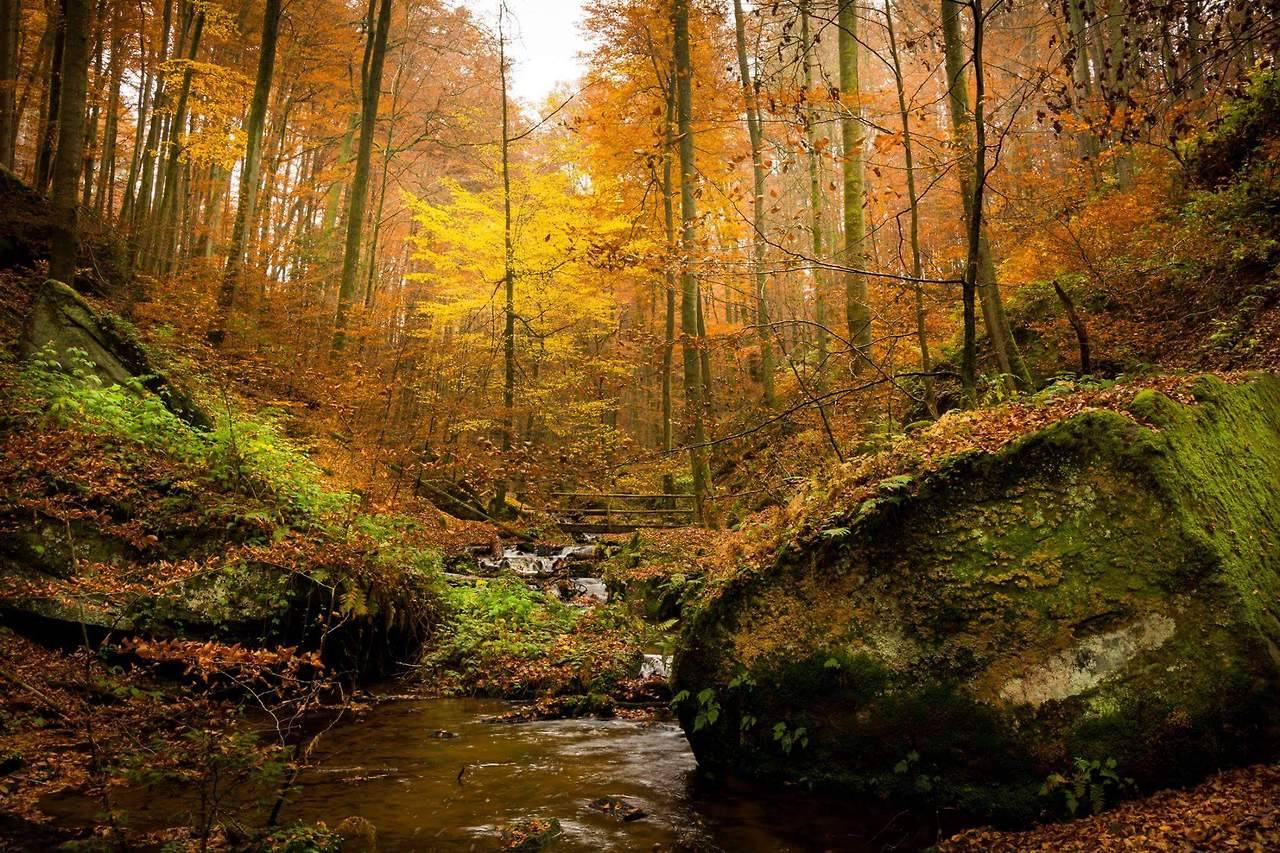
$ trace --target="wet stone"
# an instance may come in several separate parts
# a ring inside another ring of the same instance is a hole
[[[620,797],[610,796],[604,796],[589,802],[589,808],[626,822],[634,821],[646,817],[647,813],[637,806]]]

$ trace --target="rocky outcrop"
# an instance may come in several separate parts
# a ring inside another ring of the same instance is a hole
[[[1083,758],[1147,788],[1189,782],[1215,769],[1280,753],[1280,489],[1280,378],[1259,376],[1235,387],[1206,376],[1193,385],[1194,404],[1183,405],[1150,390],[1135,396],[1129,414],[1090,410],[1027,436],[996,452],[960,454],[920,477],[885,480],[876,498],[840,510],[822,529],[788,544],[768,570],[734,581],[690,622],[674,667],[679,713],[700,763],[713,769],[831,784],[1007,821],[1027,820],[1054,809],[1042,787],[1055,772],[1070,776]],[[1095,782],[1109,796],[1123,786],[1099,775]]]
[[[44,283],[34,304],[20,343],[22,353],[26,358],[47,348],[66,366],[71,367],[71,351],[83,352],[102,381],[132,387],[137,384],[160,397],[173,413],[193,427],[206,430],[212,429],[212,423],[185,391],[178,387],[157,371],[130,330],[118,318],[98,312],[70,287],[58,281],[49,280]]]

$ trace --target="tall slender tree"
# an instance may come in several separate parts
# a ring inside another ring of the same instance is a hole
[[[859,68],[858,20],[854,0],[841,0],[838,15],[838,53],[842,107],[840,120],[843,151],[842,177],[844,244],[841,260],[849,269],[844,272],[846,325],[850,344],[854,350],[851,354],[853,371],[859,372],[871,359],[872,332],[865,271],[867,264],[865,247],[863,130],[861,118],[861,91]]]
[[[65,49],[66,23],[66,0],[47,0],[47,26],[53,34],[52,50],[45,91],[44,118],[38,143],[33,181],[35,188],[43,192],[49,188],[56,147],[58,126],[61,114],[62,82],[61,74]]]
[[[349,317],[356,289],[361,240],[364,224],[374,136],[381,90],[381,82],[391,17],[392,0],[370,0],[367,22],[368,32],[362,65],[361,82],[361,122],[355,169],[351,182],[343,260],[339,282],[338,304],[330,350],[336,354],[345,347]]]
[[[961,31],[960,12],[971,0],[941,0],[944,57],[948,83],[948,102],[952,128],[953,143],[959,152],[958,166],[965,221],[979,223],[976,285],[991,346],[1007,388],[1012,391],[1019,382],[1028,389],[1033,385],[1032,379],[1013,341],[997,283],[994,260],[989,237],[980,211],[973,211],[977,177],[986,178],[985,167],[981,174],[975,170],[976,154],[971,128],[975,121],[969,105],[966,67],[972,60],[972,55],[967,59]]]
[[[915,179],[914,149],[910,119],[900,55],[897,42],[892,5],[887,2],[884,10],[886,33],[888,38],[890,59],[893,72],[903,138],[904,163],[909,209],[909,243],[911,254],[911,274],[913,278],[917,343],[921,354],[922,383],[927,410],[934,417],[938,415],[934,381],[929,374],[932,369],[926,325],[926,314],[923,297],[923,266],[921,256],[919,225],[919,200]]]
[[[0,0],[0,165],[12,170],[14,166],[14,144],[17,120],[16,97],[19,68],[18,46],[21,21],[21,0]]]
[[[215,322],[208,335],[211,342],[221,344],[225,337],[226,324],[235,299],[242,268],[246,235],[254,217],[260,177],[263,131],[272,83],[281,12],[281,0],[266,0],[263,22],[263,30],[254,92],[246,127],[246,151],[241,170],[236,213],[218,298],[218,309]]]
[[[753,78],[747,56],[743,8],[741,0],[734,0],[735,38],[739,74],[743,93],[745,113],[752,158],[753,188],[752,223],[753,231],[752,262],[755,285],[756,321],[761,350],[761,370],[765,405],[772,409],[776,404],[773,349],[767,291],[767,279],[765,265],[766,239],[765,224],[765,169],[763,161],[763,132],[758,102],[757,81]]]
[[[50,277],[68,283],[74,280],[78,250],[78,211],[80,172],[82,168],[88,80],[89,45],[93,0],[65,0],[63,8],[64,42],[60,72],[62,90],[58,120],[58,149],[53,161],[51,201],[53,232],[50,262]]]
[[[681,215],[682,230],[681,247],[681,325],[686,416],[690,425],[688,432],[690,460],[697,514],[704,523],[708,518],[707,498],[711,482],[706,452],[704,381],[701,370],[700,341],[698,325],[699,301],[698,281],[693,266],[697,252],[697,208],[694,182],[696,177],[695,146],[692,125],[692,67],[689,36],[689,0],[673,0],[672,12],[674,39],[675,81],[677,108],[677,133],[679,138]]]
[[[813,255],[814,319],[816,324],[817,360],[815,383],[819,389],[825,387],[825,366],[829,351],[829,337],[827,327],[827,275],[816,262],[824,257],[825,247],[816,111],[813,105],[815,56],[817,47],[812,38],[809,0],[799,0],[799,13],[801,28],[800,36],[803,66],[804,100],[803,120],[806,136],[806,156],[809,184],[808,204],[810,217],[811,249]]]
[[[510,172],[510,137],[505,26],[506,4],[499,2],[499,63],[501,90],[501,163],[503,202],[504,315],[503,341],[504,363],[502,452],[508,453],[512,450],[515,427],[515,413],[514,409],[516,361],[515,350],[515,281]],[[509,483],[504,479],[497,495],[496,510],[503,512]]]

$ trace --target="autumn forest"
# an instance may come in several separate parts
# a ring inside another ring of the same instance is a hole
[[[0,850],[1029,850],[1274,849],[1280,827],[1280,318],[1280,5],[1233,0],[0,0]]]

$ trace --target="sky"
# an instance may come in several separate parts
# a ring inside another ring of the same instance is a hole
[[[511,85],[512,93],[537,109],[558,83],[575,81],[585,68],[579,54],[590,48],[579,26],[584,16],[582,0],[506,0],[508,9],[514,21],[509,24],[511,43],[509,49],[515,65]],[[496,23],[498,0],[467,0],[467,5],[485,21]]]

